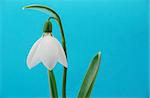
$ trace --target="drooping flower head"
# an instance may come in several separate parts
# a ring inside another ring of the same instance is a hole
[[[67,64],[66,56],[63,48],[58,40],[53,36],[52,35],[52,25],[50,21],[48,20],[45,24],[44,29],[44,33],[41,38],[40,38],[35,42],[30,51],[27,58],[27,64],[30,69],[39,64],[40,63],[41,63],[47,68],[50,70],[52,70],[55,66],[57,62],[58,62],[63,65],[63,66],[67,68],[68,65]]]

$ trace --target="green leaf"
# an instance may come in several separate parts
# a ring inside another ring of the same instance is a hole
[[[40,11],[48,14],[49,16],[51,14],[54,18],[59,19],[59,16],[55,11],[48,7],[43,5],[39,5],[33,4],[35,5],[29,5],[22,8],[25,9],[31,9]]]
[[[58,95],[56,82],[54,74],[52,70],[50,70],[52,71],[48,70],[49,80],[50,85],[51,97],[54,98],[58,98]]]
[[[93,86],[94,88],[94,83],[96,78],[96,74],[97,75],[100,64],[101,57],[101,53],[99,52],[93,59],[89,67],[85,77],[81,86],[78,96],[78,98],[89,98],[92,91]]]
[[[86,98],[90,98],[90,96],[92,92],[93,86],[94,88],[94,83],[96,79],[96,76],[93,80],[93,81],[86,95]]]

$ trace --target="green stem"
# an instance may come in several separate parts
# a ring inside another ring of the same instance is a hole
[[[47,13],[47,11],[51,14],[53,15],[51,16],[55,17],[52,19],[55,19],[60,27],[60,31],[62,39],[62,45],[65,52],[67,58],[66,45],[65,38],[62,25],[61,20],[59,16],[55,11],[50,8],[46,6],[40,5],[30,5],[28,6],[23,7],[25,8],[34,9],[44,12],[42,11],[46,11]],[[62,94],[62,97],[65,98],[66,98],[66,82],[67,72],[67,68],[64,67],[63,78]]]
[[[64,67],[63,77],[63,81],[62,94],[62,98],[66,98],[66,84],[67,72],[67,68]]]
[[[52,69],[51,72],[49,69],[48,71],[49,83],[50,87],[51,97],[54,98],[58,98],[58,95],[56,82],[55,77]]]
[[[58,18],[58,21],[57,21],[60,27],[60,31],[62,40],[62,45],[65,52],[67,58],[67,53],[66,44],[65,37],[62,25],[60,18]],[[67,72],[67,68],[64,67],[63,72],[63,78],[62,91],[62,98],[66,98],[66,86]]]
[[[56,20],[60,28],[60,30],[62,41],[62,45],[66,56],[67,58],[67,53],[66,44],[65,37],[62,25],[61,20],[59,17],[55,18],[53,17],[49,17],[49,20],[51,18]],[[66,98],[66,87],[67,73],[67,68],[64,67],[63,72],[63,76],[62,89],[62,98]],[[58,15],[57,14],[57,16],[58,16]]]
[[[58,16],[57,18],[53,17],[49,17],[49,20],[51,18],[56,20],[60,28],[60,30],[62,41],[62,45],[66,56],[67,58],[67,53],[66,44],[65,37],[64,33],[63,28],[60,17],[58,15],[55,16]],[[63,72],[63,77],[62,90],[62,98],[66,98],[66,86],[67,72],[67,68],[64,67]]]

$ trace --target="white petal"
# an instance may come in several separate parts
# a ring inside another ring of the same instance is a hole
[[[41,38],[37,40],[32,47],[27,57],[27,64],[30,69],[32,68],[39,63],[40,63],[40,57],[38,56],[40,56],[37,51],[38,49],[38,47],[41,41]]]
[[[63,48],[59,41],[55,38],[53,36],[53,38],[55,41],[55,45],[57,45],[58,53],[59,58],[58,56],[58,62],[63,65],[65,65],[63,66],[67,68],[68,66],[66,56]]]
[[[58,55],[57,46],[55,44],[55,40],[54,42],[53,37],[49,36],[44,36],[42,40],[41,41],[40,45],[39,46],[40,50],[42,53],[41,54],[41,58],[42,62],[45,66],[46,67],[50,70],[52,70],[56,64],[58,59]]]

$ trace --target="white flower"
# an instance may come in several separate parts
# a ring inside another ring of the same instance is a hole
[[[65,53],[61,45],[58,40],[49,34],[50,35],[45,35],[40,38],[35,42],[30,51],[27,58],[27,64],[30,69],[37,65],[37,64],[42,63],[43,63],[44,66],[50,70],[52,70],[56,64],[58,62],[63,65],[67,68],[67,62]]]

